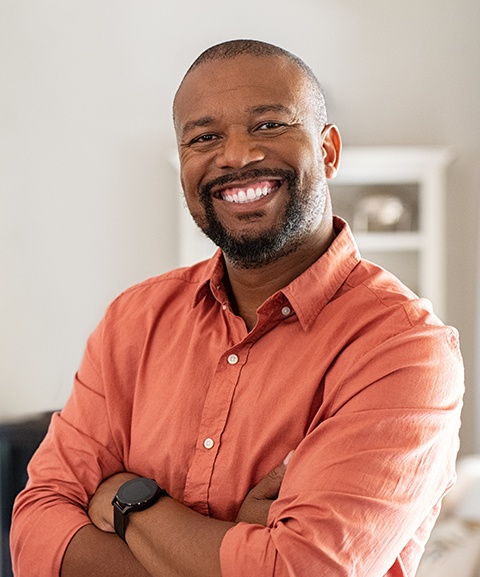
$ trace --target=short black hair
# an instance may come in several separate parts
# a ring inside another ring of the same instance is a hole
[[[202,52],[195,60],[188,69],[183,78],[184,80],[194,69],[207,62],[211,62],[217,60],[224,60],[233,59],[239,56],[248,55],[260,57],[273,57],[286,59],[301,69],[309,83],[312,93],[316,112],[317,120],[322,129],[327,122],[327,114],[324,93],[321,85],[317,77],[312,70],[304,61],[294,54],[280,47],[266,42],[249,39],[237,39],[223,42],[215,45]]]

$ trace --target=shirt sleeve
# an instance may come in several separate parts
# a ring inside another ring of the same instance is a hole
[[[82,526],[90,523],[86,512],[89,500],[103,479],[123,469],[118,449],[112,435],[102,384],[100,364],[94,355],[102,338],[102,324],[90,337],[80,369],[75,378],[73,393],[62,412],[54,414],[47,435],[31,461],[28,470],[29,479],[26,488],[16,499],[12,520],[11,545],[14,573],[16,577],[31,577],[32,573],[46,577],[58,577],[65,549],[73,536]]]
[[[312,425],[289,463],[279,496],[272,506],[267,527],[239,523],[226,533],[220,551],[223,577],[309,577],[313,575],[372,577],[414,575],[425,542],[439,511],[440,500],[454,481],[463,388],[463,369],[456,332],[444,326],[424,326],[387,339],[376,348],[358,355],[332,383],[326,375],[324,401]]]

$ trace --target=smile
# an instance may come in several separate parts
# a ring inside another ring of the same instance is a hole
[[[280,183],[276,181],[260,182],[244,188],[236,187],[228,188],[223,190],[220,195],[221,199],[229,202],[241,204],[250,203],[266,196],[279,188]]]

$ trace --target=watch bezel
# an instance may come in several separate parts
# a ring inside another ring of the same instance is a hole
[[[156,501],[162,490],[156,482],[155,480],[148,478],[136,478],[128,481],[121,485],[117,492],[116,497],[117,502],[123,507],[138,507]],[[133,486],[138,491],[138,495],[130,495]],[[145,489],[142,493],[141,489]]]

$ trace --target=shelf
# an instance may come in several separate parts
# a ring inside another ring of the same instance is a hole
[[[343,147],[340,168],[336,180],[339,184],[410,183],[418,183],[440,176],[447,165],[452,161],[453,153],[449,148],[433,146],[399,146],[383,147],[368,146],[364,147]]]
[[[412,232],[387,232],[353,233],[359,247],[360,252],[365,251],[383,251],[387,252],[394,251],[398,252],[405,251],[419,251],[423,249],[424,245],[424,237],[420,233]]]

